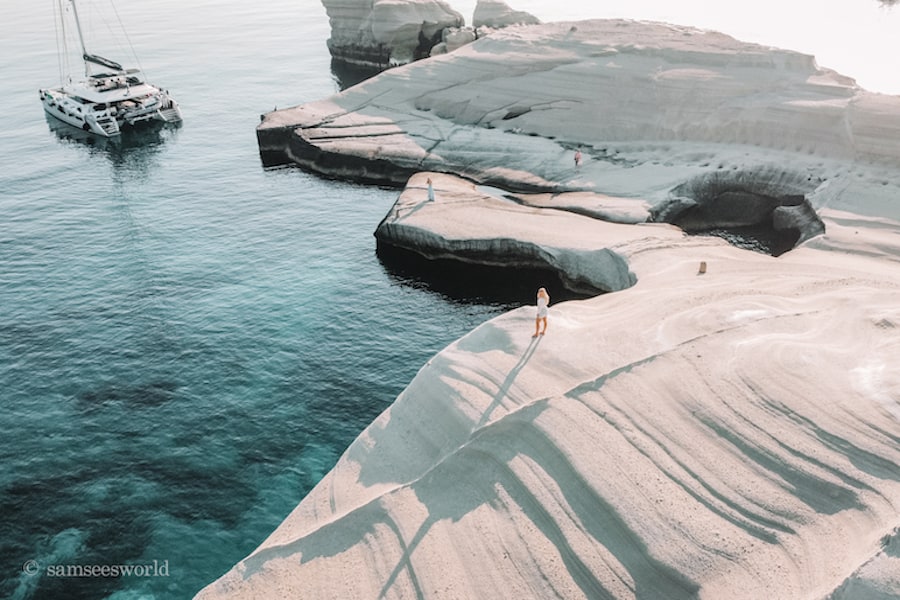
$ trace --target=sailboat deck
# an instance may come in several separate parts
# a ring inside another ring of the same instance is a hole
[[[73,83],[65,86],[64,90],[67,94],[81,98],[89,102],[98,103],[116,103],[131,99],[136,99],[145,97],[158,91],[155,87],[145,83],[141,83],[137,85],[129,85],[110,88],[104,87],[98,87],[91,85],[85,85],[90,82],[81,82]]]

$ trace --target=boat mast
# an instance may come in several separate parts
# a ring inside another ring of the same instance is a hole
[[[81,46],[83,58],[88,55],[85,45],[82,30],[78,13],[75,0],[70,0],[72,7],[75,21]],[[86,78],[91,76],[90,62],[84,59]]]

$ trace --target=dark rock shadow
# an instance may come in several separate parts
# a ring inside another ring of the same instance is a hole
[[[776,256],[780,256],[808,239],[824,233],[826,228],[805,196],[819,183],[808,176],[770,168],[762,168],[757,171],[733,171],[708,173],[684,183],[671,190],[669,199],[651,210],[651,221],[674,224],[689,234],[718,236],[738,247]]]
[[[342,91],[354,86],[376,75],[387,68],[386,66],[381,67],[373,66],[365,66],[338,59],[332,59],[331,64],[331,71],[334,81]]]
[[[414,252],[379,243],[376,255],[390,278],[400,285],[428,291],[460,304],[477,304],[503,307],[507,309],[534,304],[536,291],[540,287],[547,288],[553,303],[592,297],[586,294],[579,294],[566,289],[557,273],[551,270],[516,267],[495,267],[472,264],[450,259],[427,259]]]

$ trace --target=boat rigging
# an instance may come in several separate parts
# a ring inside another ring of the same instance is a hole
[[[70,74],[60,87],[40,89],[39,93],[44,109],[48,114],[69,124],[100,136],[109,137],[119,135],[123,130],[143,122],[157,121],[167,123],[182,122],[182,116],[179,105],[167,90],[161,89],[145,81],[141,68],[124,68],[120,63],[89,52],[86,46],[77,7],[75,0],[64,0],[71,7],[71,11],[76,27],[85,71],[84,79],[75,81]],[[59,7],[59,18],[65,31],[65,13],[62,0],[57,0]]]

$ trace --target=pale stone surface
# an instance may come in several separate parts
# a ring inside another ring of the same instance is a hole
[[[589,300],[552,305],[547,336],[532,340],[534,307],[523,307],[484,324],[431,359],[392,406],[357,439],[336,466],[260,548],[198,597],[206,598],[276,597],[575,598],[819,598],[838,588],[899,591],[880,541],[900,524],[900,448],[900,372],[893,365],[900,349],[900,263],[863,253],[846,254],[806,246],[777,259],[711,242],[672,239],[643,240],[629,258],[639,281],[630,289]],[[706,275],[696,274],[700,259],[710,265]]]
[[[515,25],[530,25],[539,24],[541,20],[527,12],[514,10],[507,3],[500,0],[478,0],[475,9],[473,17],[473,27],[483,27],[500,28]]]
[[[443,33],[442,41],[432,49],[431,55],[446,54],[474,41],[477,36],[476,31],[471,28],[446,28]]]
[[[742,43],[722,34],[652,23],[621,21],[591,21],[502,29],[448,54],[387,71],[330,99],[323,113],[318,102],[266,115],[258,130],[261,150],[282,153],[309,168],[331,175],[347,174],[343,165],[331,158],[338,144],[343,156],[364,157],[390,149],[390,162],[398,172],[385,171],[385,180],[401,186],[416,170],[455,172],[477,181],[509,188],[513,183],[557,191],[591,190],[616,193],[603,185],[608,176],[632,167],[635,175],[650,167],[656,176],[666,171],[642,162],[650,154],[663,165],[688,166],[698,173],[724,166],[720,156],[737,156],[743,165],[751,161],[721,144],[746,146],[746,152],[765,162],[772,150],[807,157],[816,178],[831,175],[818,165],[821,159],[900,164],[900,97],[872,94],[857,87],[850,79],[816,66],[813,56]],[[394,122],[397,133],[383,138],[335,124],[336,108],[359,121]],[[574,147],[581,146],[586,159],[580,171],[573,168]],[[298,143],[289,149],[292,135]]]
[[[554,208],[552,199],[522,195],[519,201],[492,194],[454,176],[421,172],[412,178],[391,211],[375,231],[379,240],[433,258],[453,258],[474,263],[509,268],[542,268],[558,272],[568,288],[576,292],[593,293],[621,290],[634,285],[635,279],[627,266],[628,247],[651,239],[656,242],[683,238],[681,230],[664,225],[636,227]],[[589,206],[595,210],[609,197],[584,193],[578,195],[581,206]],[[603,216],[614,214],[634,214],[620,204],[609,202]],[[427,195],[427,179],[433,180],[435,201],[429,201]]]
[[[560,271],[598,276],[590,252],[612,250],[634,276],[634,286],[590,299],[551,304],[547,335],[533,339],[535,307],[523,306],[483,324],[433,357],[385,412],[356,439],[333,469],[259,548],[197,596],[201,598],[530,598],[862,600],[899,598],[900,487],[900,98],[869,94],[801,54],[743,45],[725,36],[657,25],[607,22],[509,29],[447,55],[389,73],[323,102],[271,114],[260,128],[273,145],[287,125],[303,124],[288,153],[320,169],[311,147],[354,175],[376,171],[406,187],[382,225],[425,248],[460,246],[466,251],[502,239],[501,251],[555,251]],[[805,197],[826,229],[779,258],[734,248],[719,239],[685,236],[671,226],[643,223],[646,215],[685,194],[746,183]],[[427,201],[424,177],[435,180],[435,202]],[[586,155],[581,167],[571,159],[579,144]],[[520,190],[494,193],[481,182]]]
[[[442,0],[322,0],[330,20],[332,32],[328,44],[334,58],[351,64],[380,68],[408,63],[417,58],[416,53],[427,56],[433,45],[439,42],[441,33],[446,27],[462,27],[465,19]]]

